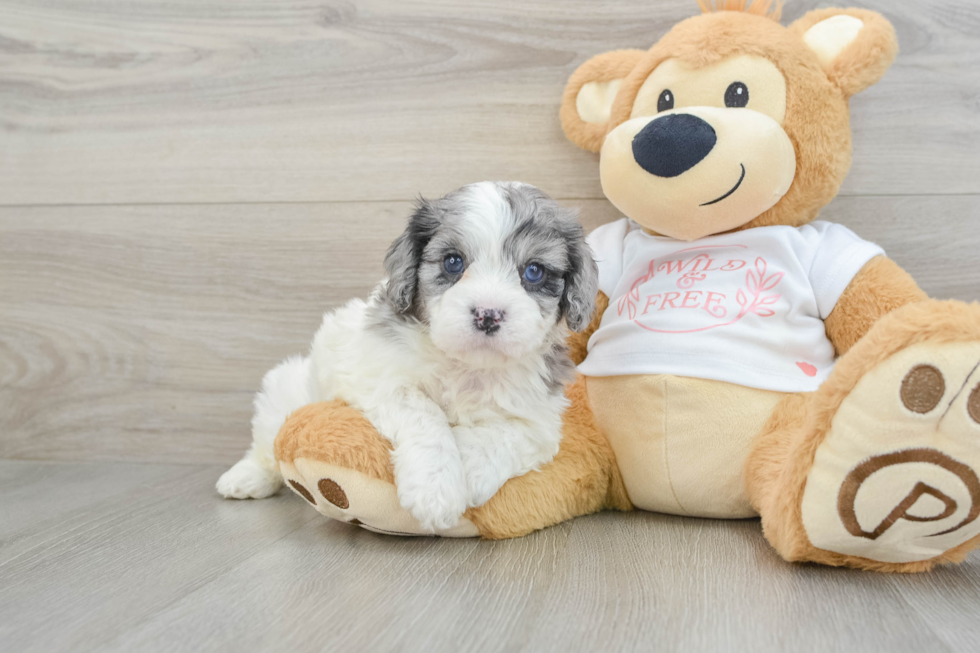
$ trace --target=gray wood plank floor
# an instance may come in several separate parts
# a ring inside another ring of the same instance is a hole
[[[617,217],[599,188],[597,159],[564,141],[556,110],[564,82],[579,63],[602,50],[648,46],[672,24],[698,11],[693,0],[564,0],[175,0],[0,0],[0,651],[499,650],[979,650],[980,553],[960,566],[909,578],[785,564],[762,539],[757,521],[722,522],[641,513],[593,515],[513,542],[392,539],[324,520],[293,495],[257,502],[225,502],[212,493],[217,475],[247,448],[251,398],[264,371],[282,357],[305,349],[323,311],[367,292],[380,275],[380,259],[419,192],[432,196],[480,179],[522,179],[579,208],[588,229]],[[853,99],[854,165],[838,199],[822,214],[881,244],[932,296],[980,299],[980,95],[980,9],[974,0],[853,0],[891,18],[903,50],[883,82]],[[826,2],[788,0],[784,22]]]
[[[0,483],[5,499],[0,514],[0,649],[7,651],[415,650],[546,651],[712,650],[801,651],[853,650],[966,651],[980,641],[976,607],[980,592],[980,559],[929,575],[893,576],[783,563],[762,539],[758,522],[687,519],[647,513],[602,514],[570,522],[521,539],[499,542],[391,538],[323,519],[292,494],[256,502],[214,501],[210,488],[221,467],[112,463],[79,464],[0,461]]]

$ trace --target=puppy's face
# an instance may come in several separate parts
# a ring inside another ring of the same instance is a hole
[[[434,345],[452,357],[479,363],[498,358],[518,358],[541,349],[553,334],[560,336],[562,318],[575,331],[586,325],[591,316],[597,284],[596,267],[573,213],[562,209],[538,189],[522,184],[485,182],[466,186],[434,202],[421,201],[405,233],[395,242],[385,261],[389,276],[387,296],[397,314],[428,324]]]

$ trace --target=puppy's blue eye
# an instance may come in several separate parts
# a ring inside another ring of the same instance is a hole
[[[462,257],[457,254],[450,254],[445,257],[444,262],[444,268],[446,272],[453,275],[460,274],[463,270],[465,266]]]
[[[538,284],[544,279],[545,271],[543,267],[535,263],[531,263],[525,268],[522,276],[525,281],[530,284]]]

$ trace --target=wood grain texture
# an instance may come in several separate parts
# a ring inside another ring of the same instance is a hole
[[[130,465],[59,465],[0,461],[0,485],[17,490],[15,502],[4,501],[0,513],[0,587],[0,650],[14,652],[33,650],[85,651],[100,648],[115,634],[165,609],[175,598],[187,595],[317,516],[285,497],[247,504],[222,500],[212,492],[218,469],[196,466]],[[34,520],[22,518],[30,511]],[[6,520],[12,510],[13,524]]]
[[[248,445],[251,400],[265,371],[285,356],[306,350],[324,311],[355,297],[364,297],[382,275],[381,262],[385,249],[403,227],[412,204],[396,203],[135,207],[0,208],[0,433],[0,458],[106,459],[184,462],[232,462]],[[607,203],[591,202],[592,213],[610,213]]]
[[[412,205],[407,202],[323,204],[0,208],[0,434],[0,458],[231,463],[248,447],[251,400],[265,372],[285,356],[305,351],[324,310],[368,293],[382,273],[380,263],[387,245],[400,231]],[[850,226],[861,236],[878,242],[934,296],[972,300],[980,297],[980,276],[967,265],[975,259],[976,239],[960,237],[980,221],[980,197],[973,196],[885,198],[841,197],[826,211],[826,217]],[[580,207],[583,222],[590,228],[619,216],[607,201],[570,202]]]
[[[649,47],[674,23],[698,12],[694,0],[624,0],[598,5],[590,0],[375,0],[308,2],[301,0],[182,0],[168,3],[97,0],[0,0],[0,204],[124,203],[401,200],[482,179],[522,179],[562,198],[601,198],[595,156],[579,151],[562,137],[557,118],[559,97],[570,72],[592,55],[615,48]],[[903,51],[883,82],[852,100],[856,164],[842,191],[846,195],[980,193],[980,21],[973,0],[910,1],[864,0],[861,6],[882,11],[895,24]],[[794,0],[786,6],[786,22],[823,3],[814,0]]]
[[[720,651],[962,651],[974,649],[980,633],[974,610],[980,597],[980,557],[930,574],[900,577],[785,563],[762,539],[757,521],[698,520],[645,513],[608,513],[580,519],[516,540],[492,542],[386,537],[325,519],[288,492],[266,501],[233,502],[216,497],[211,486],[221,467],[120,464],[70,464],[0,461],[0,489],[18,491],[18,515],[57,513],[57,517],[7,520],[12,503],[0,503],[0,649],[11,652],[162,651],[338,650],[513,651]]]
[[[642,513],[596,515],[504,543],[389,538],[323,519],[296,497],[284,494],[263,502],[223,502],[212,490],[218,475],[247,448],[252,396],[267,368],[307,346],[323,311],[367,293],[380,276],[383,251],[400,230],[415,194],[438,195],[471,180],[521,178],[579,207],[588,229],[620,216],[601,196],[597,159],[566,142],[556,119],[561,90],[569,74],[591,55],[618,47],[648,47],[674,23],[697,12],[693,0],[566,0],[170,0],[0,0],[0,652],[333,650],[628,651],[966,651],[980,643],[980,557],[926,575],[897,577],[787,564],[763,541],[757,521],[711,521]],[[855,164],[841,195],[822,215],[880,243],[932,296],[980,299],[980,275],[973,269],[980,244],[980,14],[973,0],[860,0],[859,5],[885,12],[897,29],[903,52],[883,82],[852,100]],[[789,0],[787,22],[825,1]]]

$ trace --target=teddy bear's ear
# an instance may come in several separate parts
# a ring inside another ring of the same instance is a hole
[[[872,11],[851,8],[847,9],[826,9],[809,12],[790,26],[816,55],[828,77],[848,96],[854,95],[880,80],[893,61],[898,51],[897,39],[892,25],[881,15]]]
[[[566,137],[581,148],[594,152],[600,151],[607,130],[611,107],[622,82],[646,53],[642,50],[617,50],[594,56],[580,66],[572,75],[566,85],[560,111],[560,119]]]

